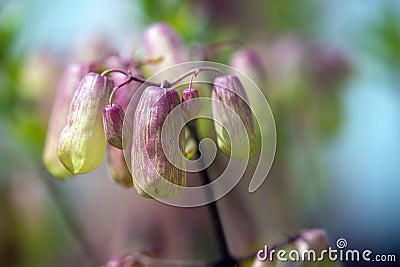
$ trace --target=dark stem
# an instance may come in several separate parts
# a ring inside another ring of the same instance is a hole
[[[114,90],[113,88],[111,95],[110,93],[109,102],[110,106],[112,105],[113,101],[113,97],[117,90],[126,85],[130,83],[131,82],[131,78],[129,77],[127,80],[120,84],[114,87]]]
[[[127,76],[127,80],[120,84],[115,87],[114,88],[111,94],[109,99],[110,105],[112,104],[112,100],[113,96],[118,89],[134,81],[147,84],[153,86],[161,87],[161,88],[173,86],[175,85],[187,77],[191,75],[192,75],[190,82],[190,84],[191,84],[193,80],[200,72],[205,71],[209,71],[216,72],[222,75],[226,74],[222,71],[216,68],[210,67],[200,67],[191,70],[183,74],[175,79],[171,82],[169,82],[165,80],[161,83],[152,82],[140,77],[135,76],[126,71],[118,69],[109,69],[104,71],[99,75],[104,76],[113,73],[119,73],[123,74]]]
[[[115,72],[123,74],[128,77],[128,79],[125,83],[124,81],[124,85],[129,83],[133,81],[136,81],[141,83],[145,83],[154,86],[158,86],[159,88],[160,84],[159,83],[155,83],[147,80],[146,79],[134,76],[127,72],[123,70],[117,69],[109,69],[99,74],[102,76]]]
[[[228,246],[225,234],[223,228],[219,212],[215,200],[206,205],[208,209],[211,218],[211,222],[214,229],[215,234],[218,245],[218,248],[221,255],[222,259],[214,264],[217,267],[221,266],[230,267],[236,266],[238,262],[230,255]],[[197,132],[195,122],[191,121],[188,125],[192,135],[198,145],[200,141]],[[201,178],[204,185],[208,184],[212,182],[207,170],[208,169],[202,169],[200,172]],[[207,190],[207,198],[213,199],[213,193],[212,189]],[[196,157],[200,157],[199,151],[196,152]]]

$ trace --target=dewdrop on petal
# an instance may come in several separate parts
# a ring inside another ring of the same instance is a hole
[[[95,73],[89,73],[83,79],[74,95],[70,108],[65,127],[62,131],[59,140],[57,152],[60,160],[69,171],[74,174],[83,173],[87,173],[97,168],[102,163],[105,153],[107,142],[104,133],[102,115],[102,108],[107,104],[114,85],[111,79]]]
[[[243,86],[238,77],[233,75],[226,75],[215,78],[213,83],[212,98],[221,102],[231,108],[223,108],[214,101],[212,103],[212,114],[215,119],[214,124],[217,137],[217,143],[219,148],[226,154],[238,159],[242,159],[250,156],[254,149],[257,142],[252,112],[249,106],[246,102],[248,102],[247,96]],[[235,130],[240,128],[232,124],[236,123],[234,119],[236,117],[233,113],[234,111],[239,117],[245,128],[247,133],[247,136],[240,132],[231,132],[229,136],[223,126],[230,126],[228,128]],[[248,138],[249,147],[245,146],[244,138]],[[232,148],[231,143],[235,143],[235,147]],[[216,122],[218,121],[222,122],[222,125]],[[234,138],[233,142],[229,138]]]
[[[162,128],[169,127],[163,130],[168,136],[168,138],[179,138],[179,147],[177,151],[172,151],[172,160],[178,161],[182,160],[182,153],[179,148],[183,148],[184,144],[184,135],[179,133],[183,118],[179,112],[178,116],[173,118],[173,123],[167,126],[164,123],[168,115],[174,108],[180,104],[180,98],[178,93],[175,89],[162,88],[154,86],[150,86],[145,89],[140,99],[134,115],[131,160],[132,168],[135,172],[133,177],[134,185],[139,194],[143,196],[166,199],[176,198],[181,194],[186,183],[186,172],[172,165],[166,157],[164,150],[169,148],[163,147],[161,136]]]
[[[43,152],[43,160],[44,164],[51,175],[57,178],[64,179],[72,175],[60,161],[57,155],[57,146],[60,134],[64,128],[69,109],[74,93],[78,87],[83,77],[92,70],[98,67],[91,64],[70,63],[66,68],[63,75],[57,90],[53,106],[48,123],[46,137]]]
[[[122,108],[117,102],[113,104],[104,106],[102,113],[103,117],[104,131],[107,141],[110,145],[120,149],[122,149],[122,135],[124,115],[124,112]]]

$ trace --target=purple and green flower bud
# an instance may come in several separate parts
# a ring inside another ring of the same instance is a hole
[[[327,236],[325,230],[321,229],[305,229],[307,230],[302,230],[300,234],[301,238],[297,239],[295,243],[295,246],[298,251],[301,252],[305,250],[309,250],[311,249],[318,253],[327,248],[328,246]]]
[[[60,135],[65,125],[65,123],[74,93],[78,87],[83,77],[88,73],[98,67],[94,65],[73,63],[67,66],[65,70],[57,91],[48,124],[46,136],[43,153],[43,161],[47,169],[51,175],[57,178],[64,179],[72,175],[60,161],[57,155],[57,146]]]
[[[120,149],[123,147],[122,140],[122,135],[124,115],[124,112],[122,108],[117,102],[113,104],[104,106],[103,111],[102,109],[103,119],[104,131],[107,141],[110,145]]]
[[[182,91],[182,109],[185,115],[189,118],[193,118],[200,113],[201,107],[201,103],[199,97],[199,93],[197,89],[193,88],[188,88]],[[189,130],[185,126],[184,130],[185,134],[184,148],[185,158],[189,160],[193,158],[196,155],[198,148],[197,142],[195,140],[191,135]]]
[[[261,59],[255,51],[247,49],[242,49],[235,52],[232,56],[230,62],[230,66],[238,70],[249,77],[252,81],[256,83],[262,90],[265,84],[265,77],[266,73]]]
[[[323,254],[323,251],[328,249],[328,242],[326,232],[322,229],[307,229],[300,232],[300,237],[295,242],[295,248],[299,253],[301,255],[306,255],[305,253],[309,251],[314,251],[317,259]],[[303,261],[300,266],[305,267],[316,267],[320,266],[333,267],[342,267],[340,261],[331,261],[327,255],[324,259],[316,261],[312,257]]]
[[[125,159],[123,150],[114,147],[110,145],[108,148],[107,157],[107,161],[110,173],[114,181],[118,184],[124,187],[128,188],[133,186],[133,179],[131,174],[127,166]]]
[[[185,134],[184,148],[185,158],[189,160],[190,160],[196,155],[198,148],[197,142],[196,141],[192,136],[190,133],[190,132],[186,127],[184,128]]]
[[[148,68],[152,74],[153,74],[173,65],[189,61],[189,53],[180,37],[168,24],[164,23],[157,23],[148,27],[145,31],[143,37],[143,43],[145,52],[147,57],[157,57],[161,56],[163,60],[159,63],[154,65],[148,66]]]
[[[183,170],[172,165],[170,161],[182,164],[182,152],[181,150],[184,146],[184,135],[180,133],[180,127],[183,123],[183,117],[181,113],[177,116],[173,118],[172,123],[164,123],[168,115],[174,108],[180,104],[180,98],[178,93],[175,89],[162,88],[151,86],[145,89],[140,99],[134,115],[131,159],[132,169],[135,170],[134,180],[134,185],[139,194],[146,197],[152,196],[152,197],[165,199],[178,197],[181,193],[186,183],[186,172]],[[172,142],[173,138],[178,138],[179,147],[170,151],[168,145],[163,144],[162,139],[162,132],[168,135]],[[169,160],[166,156],[168,150]]]
[[[182,108],[185,113],[189,118],[194,117],[200,113],[201,107],[201,102],[200,102],[198,90],[194,88],[188,88],[182,91]]]
[[[232,56],[230,62],[230,66],[236,69],[249,78],[242,81],[243,85],[247,90],[247,96],[251,99],[258,99],[258,90],[254,86],[253,81],[265,96],[267,92],[266,87],[266,73],[261,59],[255,51],[247,49],[242,49],[235,52]],[[252,108],[255,114],[262,114],[265,107],[261,103],[260,101],[252,101]],[[261,135],[259,125],[257,125],[258,121],[255,120],[255,126],[256,134],[259,138]],[[234,70],[232,74],[236,75],[238,71]],[[258,118],[262,120],[264,118]]]
[[[215,119],[214,124],[217,137],[217,143],[220,149],[226,154],[236,158],[242,159],[248,157],[253,151],[257,142],[252,111],[249,105],[246,93],[242,84],[237,76],[229,75],[216,77],[213,84],[212,98],[231,108],[227,108],[215,101],[212,102],[212,111],[214,119]],[[244,134],[236,124],[237,122],[236,117],[238,116],[243,124],[246,131]],[[230,129],[229,134],[226,129]],[[248,137],[248,142],[244,141]],[[249,147],[246,146],[248,143]]]
[[[276,267],[278,266],[278,262],[277,260],[273,261],[272,262],[268,260],[262,261],[259,258],[258,260],[258,256],[256,256],[251,266],[249,267]],[[289,266],[286,267],[290,267],[290,264]]]
[[[232,56],[230,62],[230,66],[238,70],[249,77],[257,86],[259,86],[262,91],[265,92],[265,82],[266,78],[265,77],[266,73],[264,68],[260,57],[255,51],[247,49],[242,49],[235,52]]]
[[[135,258],[134,256],[127,254],[128,255],[123,255],[114,257],[108,261],[104,267],[137,267],[142,266]]]
[[[104,133],[102,115],[102,109],[108,102],[109,98],[114,86],[113,82],[110,78],[94,73],[89,73],[84,77],[75,93],[70,107],[65,126],[62,131],[59,139],[57,153],[60,160],[69,171],[74,174],[83,173],[87,173],[97,168],[102,163],[104,156],[107,142]]]

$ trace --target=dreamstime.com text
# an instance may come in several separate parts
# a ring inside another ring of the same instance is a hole
[[[259,250],[257,254],[258,259],[262,261],[268,261],[277,260],[282,262],[293,261],[299,262],[300,261],[304,261],[321,262],[325,260],[333,261],[350,262],[354,261],[355,262],[363,261],[370,262],[396,262],[396,255],[392,254],[374,254],[372,250],[367,249],[363,250],[353,249],[346,249],[347,245],[347,240],[343,238],[339,238],[336,243],[337,248],[328,247],[328,248],[318,252],[312,249],[307,249],[300,251],[294,249],[290,250],[286,250],[282,249],[276,250],[275,249],[269,250],[267,245],[265,245],[264,249]]]

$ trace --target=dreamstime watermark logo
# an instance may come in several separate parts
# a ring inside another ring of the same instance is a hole
[[[244,97],[239,95],[251,109],[255,123],[259,128],[259,141],[257,145],[259,149],[256,160],[252,155],[250,158],[238,159],[230,157],[227,164],[219,177],[209,184],[193,187],[187,186],[183,188],[164,179],[160,179],[169,188],[174,188],[183,192],[179,197],[172,199],[163,199],[152,196],[160,201],[170,205],[182,207],[193,207],[205,205],[221,198],[227,194],[235,187],[242,177],[250,161],[258,160],[248,187],[250,193],[256,191],[266,179],[274,159],[276,144],[276,132],[274,119],[268,103],[262,92],[255,83],[239,71],[223,64],[212,62],[200,61],[185,63],[173,66],[162,71],[149,78],[149,80],[155,82],[172,81],[181,74],[197,68],[216,68],[227,75],[232,74],[236,75],[244,86],[247,94],[248,100]],[[179,148],[179,134],[190,121],[198,118],[210,120],[222,127],[229,137],[232,151],[240,147],[249,147],[249,139],[245,124],[232,107],[211,97],[199,97],[202,106],[198,115],[181,118],[183,108],[190,109],[191,101],[187,101],[174,108],[167,117],[163,124],[160,138],[162,142],[163,151],[170,164],[187,172],[198,172],[210,166],[215,160],[217,153],[217,144],[211,138],[205,138],[200,141],[199,146],[200,158],[193,160],[187,160]],[[126,111],[123,133],[124,153],[127,165],[132,174],[131,157],[132,133],[132,122],[140,97],[147,85],[143,84],[135,93]],[[208,95],[212,89],[214,79],[222,74],[205,71],[198,73],[193,82],[193,87],[199,90],[201,95]],[[191,77],[188,77],[172,88],[181,91],[188,87]],[[215,110],[223,110],[227,115],[228,119],[215,116]],[[205,131],[215,129],[208,124],[209,129],[199,129]],[[149,157],[146,150],[144,152],[145,156]],[[213,194],[208,194],[210,188]],[[171,129],[177,132],[171,133]],[[232,87],[227,89],[232,91]],[[152,193],[145,191],[150,195]]]
[[[347,240],[343,238],[339,238],[336,242],[336,248],[329,247],[321,250],[311,249],[298,249],[300,250],[293,249],[289,250],[279,249],[280,250],[272,249],[270,250],[266,244],[263,250],[257,251],[257,258],[261,261],[270,261],[277,260],[283,262],[291,261],[294,262],[316,262],[329,261],[352,262],[358,262],[362,261],[369,262],[396,262],[396,254],[374,254],[372,250],[368,249],[361,250],[357,249],[348,249],[348,244]]]

